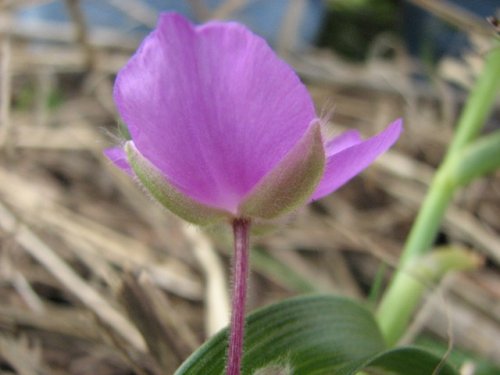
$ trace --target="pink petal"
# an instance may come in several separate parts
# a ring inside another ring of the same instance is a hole
[[[325,147],[326,155],[329,156],[339,152],[345,149],[354,145],[362,142],[362,138],[357,130],[349,130],[332,139],[326,143]]]
[[[311,200],[317,200],[331,193],[340,187],[371,164],[375,159],[393,145],[398,138],[402,130],[402,120],[399,119],[387,127],[384,131],[373,137],[365,141],[337,152],[328,156],[324,175],[312,196]]]
[[[116,147],[110,148],[104,150],[105,156],[119,168],[126,172],[128,175],[133,175],[132,169],[127,159],[127,155],[122,147]]]
[[[168,13],[161,16],[156,30],[146,38],[138,51],[118,75],[115,86],[114,97],[123,120],[127,124],[135,144],[142,154],[184,193],[201,202],[234,212],[242,198],[267,174],[302,137],[315,117],[313,104],[305,87],[287,64],[277,58],[265,41],[239,24],[214,22],[196,28],[179,15]]]

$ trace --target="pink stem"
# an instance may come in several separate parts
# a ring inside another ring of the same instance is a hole
[[[234,254],[233,277],[232,310],[231,325],[228,354],[228,359],[226,375],[240,375],[243,352],[244,331],[245,319],[245,306],[248,274],[249,262],[249,235],[250,221],[247,219],[236,219],[232,222],[234,237]]]

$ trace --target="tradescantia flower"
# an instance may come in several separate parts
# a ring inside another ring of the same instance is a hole
[[[144,41],[136,53],[118,74],[114,89],[114,97],[118,110],[132,137],[123,146],[105,150],[106,155],[117,166],[135,176],[158,201],[183,219],[198,224],[206,224],[225,218],[274,219],[310,201],[318,199],[334,191],[370,164],[396,141],[401,131],[401,120],[396,121],[379,134],[363,141],[357,131],[348,131],[332,140],[324,141],[312,101],[305,87],[290,67],[276,56],[264,40],[237,23],[215,22],[195,26],[180,15],[166,12],[160,16],[157,27]]]
[[[178,14],[166,13],[161,15],[157,27],[144,41],[136,53],[118,74],[114,90],[114,100],[132,138],[122,146],[106,150],[106,155],[120,168],[135,176],[152,195],[171,211],[186,220],[198,224],[207,224],[223,219],[231,220],[235,240],[231,328],[228,340],[226,375],[240,375],[243,349],[245,303],[249,263],[249,231],[252,222],[275,219],[301,205],[329,194],[365,168],[396,141],[401,131],[401,121],[396,121],[375,137],[363,141],[357,131],[349,131],[329,141],[323,140],[320,122],[316,115],[312,101],[305,87],[289,66],[275,55],[265,41],[241,25],[234,23],[213,22],[196,27]]]

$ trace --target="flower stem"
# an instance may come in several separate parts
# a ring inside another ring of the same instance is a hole
[[[245,323],[245,308],[247,285],[249,262],[249,238],[250,220],[246,219],[236,219],[232,222],[234,238],[234,254],[233,277],[232,308],[231,326],[230,333],[228,355],[228,359],[226,375],[240,375],[243,352],[244,327]]]

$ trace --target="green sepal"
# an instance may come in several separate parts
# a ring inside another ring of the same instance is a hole
[[[323,175],[325,164],[325,153],[319,123],[314,123],[302,138],[274,168],[271,172],[266,175],[240,204],[238,210],[238,215],[246,217],[268,219],[273,219],[293,210],[306,202],[313,192]]]
[[[193,199],[181,192],[166,179],[161,172],[148,161],[136,148],[132,142],[126,142],[125,148],[129,162],[133,170],[139,181],[156,200],[169,210],[183,219],[194,224],[201,225],[207,225],[217,222],[232,216],[229,212],[203,204]]]

